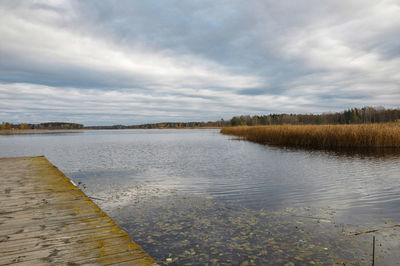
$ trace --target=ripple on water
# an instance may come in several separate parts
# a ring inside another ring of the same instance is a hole
[[[357,151],[337,152],[309,151],[271,147],[243,141],[234,141],[215,130],[112,130],[108,131],[80,131],[76,134],[45,134],[0,136],[0,157],[44,155],[76,182],[83,182],[89,195],[97,199],[100,206],[112,214],[115,219],[126,227],[132,236],[160,261],[178,258],[179,262],[207,261],[216,263],[220,260],[246,264],[262,263],[273,258],[297,264],[305,262],[362,261],[370,256],[370,235],[362,234],[360,238],[342,235],[341,231],[356,231],[387,227],[392,223],[400,224],[400,196],[399,153],[386,151],[364,152]],[[390,265],[400,260],[391,260],[400,248],[397,227],[377,231],[378,255],[381,262]],[[308,216],[325,215],[320,219],[312,219]],[[311,209],[301,214],[306,206]]]

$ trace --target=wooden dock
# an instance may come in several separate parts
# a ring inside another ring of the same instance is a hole
[[[57,264],[68,265],[156,265],[154,260],[137,245],[131,239],[128,234],[124,231],[63,174],[44,157],[38,157],[0,158],[0,265],[14,264],[19,265],[52,265]]]

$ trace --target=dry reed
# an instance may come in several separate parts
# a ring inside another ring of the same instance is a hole
[[[221,133],[224,134],[233,135],[243,139],[265,144],[318,149],[333,149],[372,148],[400,148],[400,123],[391,123],[368,124],[346,125],[280,125],[258,126],[243,126],[222,128]]]

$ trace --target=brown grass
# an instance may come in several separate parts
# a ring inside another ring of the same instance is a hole
[[[340,149],[363,148],[400,148],[400,123],[391,123],[368,124],[352,125],[280,125],[258,126],[243,126],[222,128],[221,133],[231,135],[238,136],[239,138],[264,144],[278,145],[292,147],[297,147],[319,149]]]

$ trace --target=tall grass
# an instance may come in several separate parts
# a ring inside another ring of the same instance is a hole
[[[291,147],[297,147],[319,149],[340,149],[363,148],[400,148],[400,123],[391,123],[368,124],[352,125],[281,125],[259,126],[243,126],[222,128],[221,133],[231,135],[238,136],[239,138],[264,144],[279,145]]]

